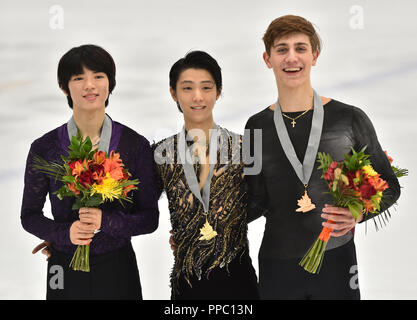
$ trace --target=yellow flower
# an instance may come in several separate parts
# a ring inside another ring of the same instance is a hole
[[[339,180],[343,180],[341,181],[347,186],[349,185],[349,181],[347,177],[347,176],[342,173],[342,169],[340,168],[336,168],[334,171],[334,182],[335,182],[333,186],[333,191],[335,191],[337,186],[337,183],[335,183]]]
[[[347,176],[343,174],[341,174],[341,178],[343,183],[347,186],[349,186],[349,181]]]
[[[93,184],[92,189],[92,196],[96,193],[101,194],[102,196],[103,201],[107,199],[111,201],[115,199],[119,199],[122,195],[123,193],[123,189],[121,185],[116,180],[111,177],[109,173],[106,173],[106,177],[107,178],[103,179],[102,184],[96,185],[98,184]]]
[[[371,165],[367,165],[362,168],[365,173],[369,176],[375,176],[379,174],[373,169],[373,167]]]
[[[377,202],[378,203],[381,201],[382,197],[382,192],[380,191],[376,193],[376,195],[375,199]]]

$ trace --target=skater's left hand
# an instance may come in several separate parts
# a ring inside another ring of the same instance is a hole
[[[325,203],[325,206],[322,211],[323,211],[322,218],[333,221],[335,223],[322,222],[322,226],[330,228],[334,230],[330,233],[330,236],[335,237],[339,237],[344,235],[348,232],[355,227],[358,222],[362,221],[364,215],[362,215],[355,221],[349,209],[347,208],[336,207]]]
[[[93,225],[96,230],[98,230],[101,228],[102,216],[102,210],[98,208],[84,207],[79,209],[79,216],[81,223],[87,224],[89,225]]]

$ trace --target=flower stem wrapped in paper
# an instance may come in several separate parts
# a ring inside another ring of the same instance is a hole
[[[348,208],[356,221],[362,214],[379,213],[383,190],[388,189],[388,185],[373,168],[369,159],[369,155],[365,154],[366,147],[356,153],[352,148],[352,154],[346,154],[344,161],[339,162],[333,161],[332,157],[328,154],[318,152],[319,169],[323,172],[322,177],[329,187],[328,193],[332,195],[334,202],[334,206]],[[307,271],[314,274],[319,272],[322,264],[327,244],[330,238],[331,229],[324,226],[318,238],[308,251],[300,262],[300,265]],[[407,175],[407,170],[403,169],[397,169],[396,173],[397,177]],[[328,219],[327,223],[334,223]]]
[[[111,202],[117,199],[123,206],[123,201],[133,202],[128,195],[129,191],[137,189],[138,180],[129,180],[131,176],[127,169],[124,166],[119,154],[111,150],[110,155],[102,151],[92,150],[92,143],[88,136],[84,141],[79,133],[72,137],[69,148],[68,157],[61,156],[63,163],[49,162],[35,155],[33,167],[65,184],[55,193],[61,201],[64,197],[75,197],[75,201],[71,210],[78,210],[83,207],[97,207],[106,201]],[[71,269],[87,272],[90,272],[89,261],[89,245],[78,245],[70,264]]]

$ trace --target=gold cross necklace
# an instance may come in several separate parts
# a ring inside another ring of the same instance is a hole
[[[293,121],[291,123],[293,128],[295,127],[296,123],[296,121],[294,120],[296,120],[305,114],[312,109],[307,109],[309,110],[306,110],[301,114],[294,118],[293,118],[289,116],[284,113],[282,113],[283,116],[291,120]]]

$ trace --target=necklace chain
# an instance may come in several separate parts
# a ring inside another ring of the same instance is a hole
[[[100,138],[99,138],[96,143],[92,144],[93,147],[98,146],[100,142]]]
[[[291,120],[293,121],[291,123],[293,128],[294,128],[296,124],[296,123],[295,119],[296,120],[304,115],[309,111],[312,109],[307,109],[309,110],[306,110],[301,114],[294,118],[289,116],[284,113],[282,113],[283,116]]]

